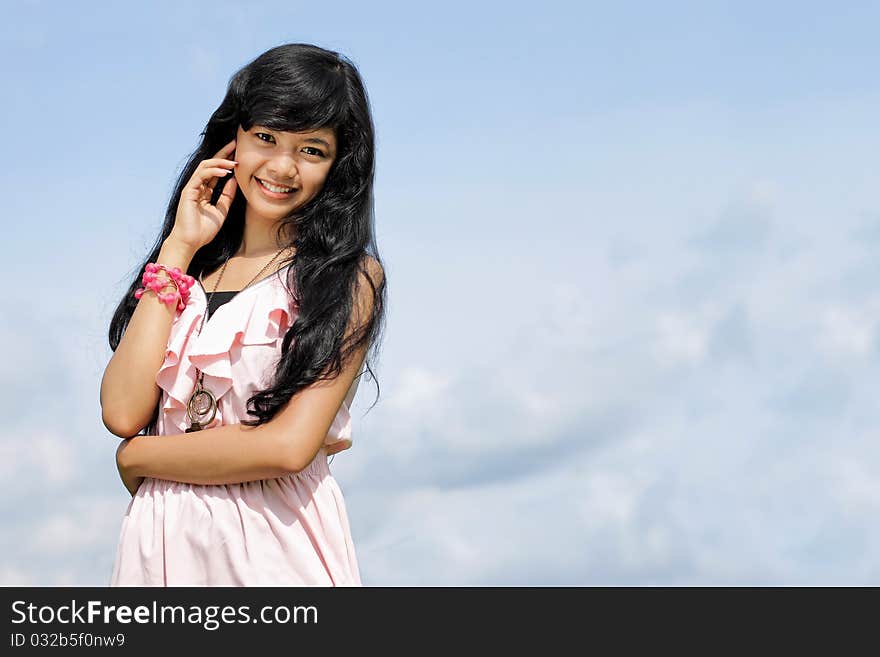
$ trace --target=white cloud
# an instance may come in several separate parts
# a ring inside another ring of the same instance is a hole
[[[428,368],[411,366],[400,372],[395,394],[388,402],[389,406],[395,410],[402,411],[409,409],[429,406],[437,401],[440,397],[448,391],[451,380],[450,376],[441,372],[428,370]]]
[[[44,481],[53,486],[61,486],[70,482],[80,474],[76,446],[72,436],[65,436],[37,427],[21,427],[17,430],[11,431],[0,437],[0,477],[9,482],[18,477]]]
[[[0,564],[0,586],[10,587],[13,586],[39,586],[41,583],[35,578],[36,573],[28,571],[22,568],[11,565],[4,565]],[[45,581],[41,584],[45,585]]]
[[[550,123],[563,140],[531,142],[526,138],[547,120],[534,89],[512,102],[472,78],[467,109],[505,122],[458,121],[438,99],[435,76],[421,76],[424,113],[385,97],[378,127],[392,166],[377,186],[383,257],[393,265],[392,298],[383,398],[367,417],[354,416],[355,447],[332,462],[344,490],[366,582],[376,584],[867,583],[880,581],[880,530],[874,528],[880,490],[876,408],[877,238],[875,94],[853,92],[847,99],[774,96],[688,99],[606,94],[570,97]],[[114,476],[96,411],[108,322],[127,272],[157,228],[170,179],[124,164],[125,139],[94,145],[60,134],[53,151],[99,167],[68,167],[85,199],[99,170],[114,203],[35,203],[28,180],[14,177],[40,168],[45,148],[19,148],[7,182],[10,215],[28,218],[8,225],[17,256],[40,254],[45,261],[8,285],[0,339],[9,347],[0,367],[5,425],[0,446],[4,534],[0,575],[4,582],[105,584],[127,500]],[[196,44],[181,59],[204,82],[178,104],[184,113],[203,106],[205,86],[218,87],[216,52]],[[171,129],[168,144],[148,144],[150,162],[180,163],[181,145]],[[192,7],[178,6],[162,18],[169,30],[191,24]],[[380,93],[409,88],[377,67]],[[218,26],[245,10],[233,3],[212,14]],[[46,107],[59,106],[51,84],[31,95]],[[565,71],[551,91],[580,94]],[[121,215],[114,206],[130,201],[133,184],[143,194]],[[137,88],[160,88],[158,78],[132,81]],[[78,267],[93,252],[102,262]],[[411,162],[430,165],[429,177]]]
[[[92,495],[83,495],[77,497],[73,505],[64,507],[61,511],[51,513],[47,516],[38,519],[31,527],[31,532],[27,538],[28,547],[37,553],[58,557],[74,553],[81,553],[97,549],[104,550],[108,545],[107,538],[112,536],[121,525],[125,508],[116,497],[96,497]]]
[[[657,332],[658,336],[654,355],[663,366],[668,366],[681,364],[688,365],[697,364],[705,359],[707,353],[709,330],[705,323],[693,314],[672,312],[668,311],[660,314],[656,320]]]
[[[876,302],[869,306],[858,308],[835,306],[824,309],[821,318],[821,332],[819,339],[821,346],[831,355],[847,357],[864,357],[870,355],[875,350],[876,338],[876,329],[880,315],[880,307]]]

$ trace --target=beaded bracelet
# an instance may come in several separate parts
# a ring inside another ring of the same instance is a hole
[[[190,294],[189,289],[196,282],[193,277],[183,273],[178,267],[169,268],[164,265],[156,263],[148,263],[142,276],[142,282],[146,288],[138,288],[134,293],[135,298],[140,299],[147,288],[153,290],[163,303],[169,304],[176,302],[177,310],[183,310],[189,300]],[[160,291],[170,284],[175,285],[175,292],[164,293]],[[156,272],[164,270],[171,278],[160,278]]]

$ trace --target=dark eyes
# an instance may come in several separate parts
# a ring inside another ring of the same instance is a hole
[[[258,132],[254,135],[262,141],[266,141],[268,143],[272,143],[261,138],[261,135],[269,138],[274,141],[274,137],[273,136],[263,132]],[[324,157],[325,156],[323,151],[315,147],[308,146],[304,148],[306,148],[316,152],[314,154],[320,157]]]

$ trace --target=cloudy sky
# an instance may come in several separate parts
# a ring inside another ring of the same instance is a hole
[[[344,492],[364,585],[782,585],[880,584],[880,415],[872,398],[880,373],[880,204],[877,200],[879,9],[873,3],[735,2],[445,2],[428,7],[400,2],[299,3],[301,2],[5,2],[0,51],[7,168],[0,181],[5,204],[2,309],[4,426],[0,436],[0,585],[104,585],[109,581],[121,520],[130,499],[115,474],[115,439],[100,423],[99,384],[111,354],[107,338],[110,316],[158,230],[175,178],[234,71],[268,48],[289,41],[309,41],[348,55],[363,72],[377,126],[376,232],[389,283],[389,316],[376,382],[362,381],[354,407],[354,448],[335,457],[331,467]]]

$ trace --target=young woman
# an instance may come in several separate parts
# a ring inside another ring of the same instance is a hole
[[[385,278],[376,249],[373,221],[374,131],[367,94],[357,68],[339,54],[306,44],[288,44],[267,50],[231,78],[225,98],[209,120],[199,146],[178,179],[159,237],[116,310],[110,328],[111,357],[100,388],[104,426],[123,440],[117,452],[118,473],[133,496],[122,524],[110,586],[235,585],[361,586],[361,580],[342,493],[329,470],[328,456],[352,446],[350,408],[360,372],[384,325]]]

